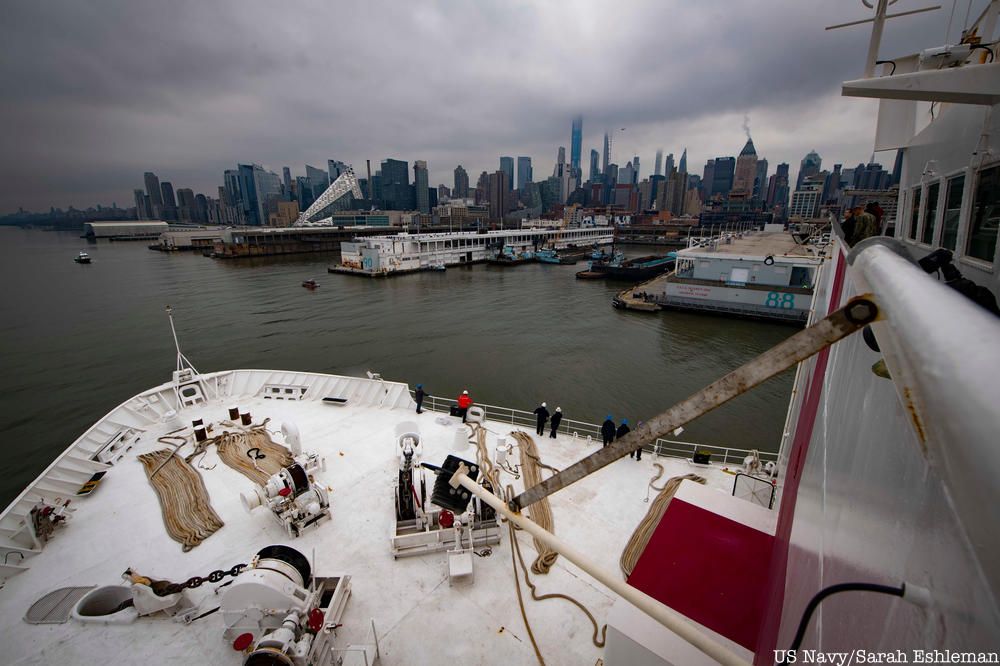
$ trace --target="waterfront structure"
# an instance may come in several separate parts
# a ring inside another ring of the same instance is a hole
[[[531,157],[525,156],[519,156],[517,159],[517,188],[519,191],[523,191],[528,183],[533,182],[533,173]]]
[[[93,239],[138,240],[158,238],[160,234],[167,230],[169,226],[167,222],[156,220],[145,220],[141,221],[125,220],[119,221],[95,221],[83,223],[83,236]]]
[[[582,138],[582,116],[578,115],[573,120],[571,134],[571,153],[570,164],[572,169],[579,173],[581,168]]]
[[[800,244],[779,225],[770,225],[762,232],[746,230],[740,232],[689,238],[689,248],[678,251],[675,271],[653,286],[644,287],[645,291],[656,294],[656,301],[663,307],[805,323],[809,315],[817,272],[825,260],[811,248]]]
[[[422,160],[416,160],[413,167],[414,173],[414,187],[416,210],[422,213],[429,214],[431,209],[428,179],[428,171],[426,162]]]
[[[450,266],[482,262],[493,258],[506,246],[512,247],[518,254],[547,245],[556,249],[585,248],[613,243],[613,227],[586,227],[574,229],[535,229],[495,230],[481,233],[475,232],[404,234],[385,236],[374,236],[341,244],[341,263],[330,268],[331,272],[342,272],[370,276],[383,276],[429,269],[441,265]],[[506,175],[499,171],[493,175],[502,178]]]
[[[812,150],[801,160],[799,172],[797,176],[795,189],[800,190],[805,179],[809,177],[814,176],[820,172],[822,163],[822,159],[816,151]]]
[[[466,170],[459,164],[454,170],[454,186],[452,191],[455,198],[468,198],[469,194],[469,179]]]

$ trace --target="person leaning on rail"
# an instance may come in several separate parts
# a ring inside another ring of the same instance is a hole
[[[615,438],[616,427],[611,414],[608,414],[601,427],[601,431],[604,447],[608,446]]]
[[[468,390],[463,390],[462,394],[457,397],[458,414],[462,417],[463,424],[466,422],[467,413],[469,408],[474,404],[472,399],[469,394]]]
[[[547,408],[546,402],[542,402],[533,412],[536,416],[536,434],[540,436],[544,434],[545,426],[550,414]]]
[[[556,438],[557,431],[562,419],[561,407],[557,407],[555,413],[552,414],[551,419],[551,429],[550,438]]]

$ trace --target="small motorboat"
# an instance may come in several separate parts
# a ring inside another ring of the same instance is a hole
[[[74,262],[82,264],[91,264],[92,260],[89,254],[81,250],[75,258],[74,256]]]
[[[319,283],[312,279],[302,281],[302,286],[310,290],[314,290],[320,286]]]
[[[438,262],[440,263],[435,263],[428,266],[428,269],[432,271],[447,271],[447,266],[442,262]]]

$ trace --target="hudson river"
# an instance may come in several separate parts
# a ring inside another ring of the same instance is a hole
[[[789,326],[673,312],[650,314],[613,310],[609,301],[624,284],[576,280],[574,274],[587,266],[527,265],[506,268],[483,265],[379,280],[326,274],[336,255],[302,255],[267,259],[219,261],[190,253],[165,254],[148,250],[145,242],[87,243],[74,233],[0,227],[0,271],[6,291],[0,302],[0,434],[5,452],[0,463],[0,507],[5,505],[81,433],[118,404],[137,393],[169,380],[176,360],[164,306],[172,305],[183,353],[203,372],[237,368],[283,369],[359,375],[370,369],[391,380],[423,385],[430,394],[451,397],[467,388],[477,402],[532,410],[541,401],[561,407],[567,418],[598,423],[609,413],[632,424],[651,417],[795,332]],[[791,370],[688,426],[680,439],[713,445],[777,450],[792,381]],[[79,249],[91,253],[93,265],[78,265],[72,261]],[[310,277],[322,284],[313,292],[299,286]],[[631,248],[629,255],[648,253],[653,248]]]

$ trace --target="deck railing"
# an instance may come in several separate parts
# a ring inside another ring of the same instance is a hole
[[[658,456],[691,460],[697,452],[710,454],[710,460],[724,465],[740,465],[751,452],[750,449],[712,445],[658,438],[655,442],[644,446],[643,451]],[[533,412],[512,408],[481,403],[474,403],[485,410],[487,419],[499,423],[506,423],[533,431],[537,422]],[[600,425],[566,418],[559,423],[561,434],[601,441]],[[449,413],[452,406],[457,406],[457,400],[430,395],[425,395],[423,408],[430,411]],[[774,452],[759,451],[759,457],[762,462],[777,461],[778,454]]]

